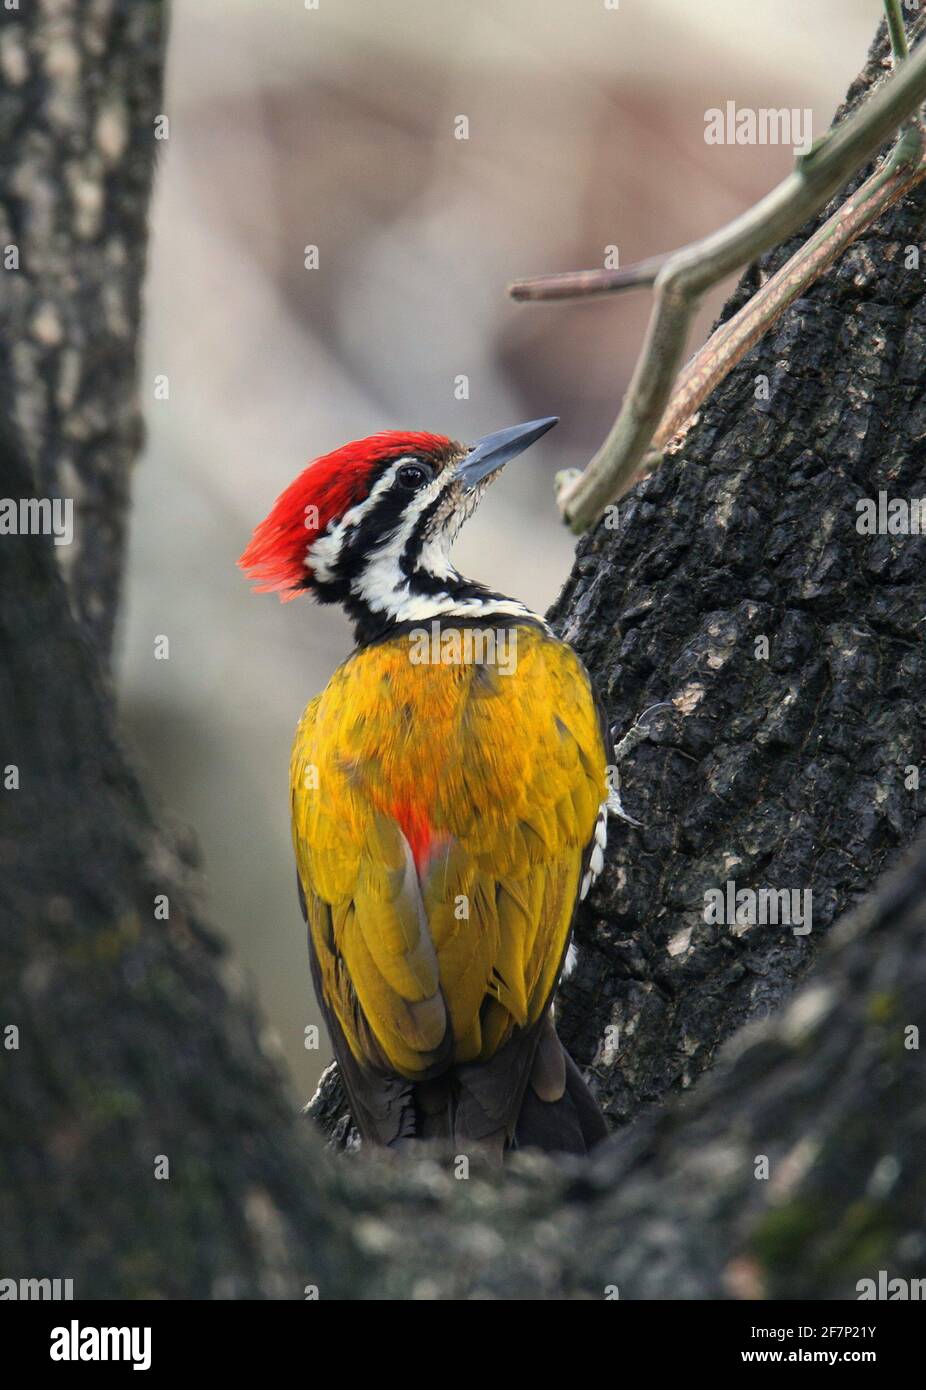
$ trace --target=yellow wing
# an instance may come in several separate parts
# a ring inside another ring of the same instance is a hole
[[[294,845],[309,928],[317,984],[356,1061],[418,1081],[455,1064],[488,1060],[516,1033],[541,1020],[558,978],[598,809],[606,796],[604,747],[596,705],[585,670],[571,649],[534,626],[503,628],[492,661],[465,646],[446,663],[417,661],[413,634],[359,651],[336,672],[325,692],[308,706],[297,730],[291,766]]]

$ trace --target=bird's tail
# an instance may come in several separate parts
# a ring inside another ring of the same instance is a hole
[[[607,1131],[603,1115],[575,1062],[557,1038],[565,1063],[565,1080],[562,1094],[556,1099],[541,1099],[531,1083],[527,1088],[518,1118],[513,1148],[534,1147],[553,1152],[585,1154],[606,1137]]]
[[[464,1150],[473,1143],[499,1159],[505,1150],[535,1147],[551,1152],[585,1154],[607,1134],[604,1118],[579,1070],[557,1036],[550,1013],[536,1032],[513,1040],[488,1062],[458,1066],[441,1076],[412,1086],[415,1115],[414,1138],[447,1140]]]

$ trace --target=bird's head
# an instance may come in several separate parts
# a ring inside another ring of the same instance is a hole
[[[489,482],[503,466],[557,423],[555,416],[500,430],[467,447],[438,434],[386,431],[349,444],[312,462],[277,500],[267,517],[259,524],[238,563],[261,592],[276,592],[285,601],[307,591],[323,602],[342,602],[358,623],[397,622],[454,610],[447,600],[462,586],[479,591],[456,573],[449,561],[450,548],[463,522],[471,515]]]

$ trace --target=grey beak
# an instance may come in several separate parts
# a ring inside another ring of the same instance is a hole
[[[487,476],[497,470],[526,449],[558,422],[558,417],[548,417],[504,429],[489,435],[476,442],[467,455],[458,466],[457,472],[466,489],[470,490]]]

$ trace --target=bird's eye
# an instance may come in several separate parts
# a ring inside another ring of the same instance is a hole
[[[396,477],[400,486],[408,490],[415,490],[431,479],[433,471],[430,467],[422,462],[417,462],[404,465],[398,469]]]

